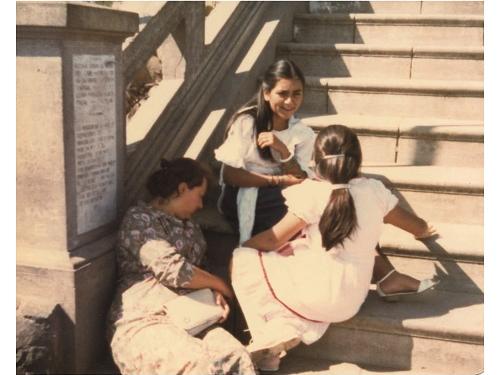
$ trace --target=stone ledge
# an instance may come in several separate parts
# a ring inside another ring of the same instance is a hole
[[[386,186],[404,190],[409,190],[437,192],[457,194],[464,193],[468,195],[483,195],[484,189],[483,168],[450,167],[436,166],[417,166],[409,165],[385,164],[387,165],[367,166],[362,166],[362,173],[369,177],[381,180]]]
[[[21,2],[16,4],[16,27],[50,27],[120,33],[131,35],[138,31],[139,19],[137,14],[131,12],[119,11],[102,6],[86,4],[64,3],[60,2],[46,3]]]
[[[483,324],[484,296],[475,294],[451,292],[436,290],[421,298],[413,301],[394,303],[389,305],[374,293],[370,293],[359,313],[353,318],[337,325],[351,328],[403,335],[423,337],[476,344],[482,344],[484,336]]]
[[[346,55],[381,56],[413,57],[427,57],[453,59],[467,59],[482,60],[484,57],[484,49],[482,46],[478,47],[468,47],[422,46],[410,47],[403,45],[372,44],[338,43],[334,44],[318,43],[283,43],[278,46],[278,52],[285,53],[285,52],[306,55],[313,54]]]
[[[316,54],[353,55],[363,55],[367,54],[375,56],[401,56],[410,57],[413,48],[404,46],[391,46],[371,44],[356,44],[342,43],[332,44],[310,43],[283,43],[278,46],[278,52],[287,52],[307,54]]]
[[[455,119],[419,118],[388,116],[342,115],[317,115],[299,114],[303,122],[318,132],[325,127],[335,124],[341,124],[349,127],[355,130],[358,134],[369,135],[377,135],[407,138],[417,138],[421,139],[459,141],[472,142],[484,142],[484,127],[482,121]]]
[[[429,259],[444,259],[478,263],[482,264],[484,260],[484,241],[483,239],[484,227],[480,225],[444,223],[432,223],[439,233],[439,238],[422,241],[415,240],[413,236],[391,225],[385,225],[379,242],[384,253],[393,255],[415,257]]]
[[[316,24],[336,24],[345,23],[382,25],[380,24],[393,25],[424,26],[475,26],[482,27],[484,24],[484,17],[480,15],[420,15],[404,13],[384,14],[343,13],[338,14],[300,14],[296,16],[296,21],[301,23]]]
[[[314,88],[322,88],[335,91],[358,92],[400,93],[422,95],[451,96],[484,97],[484,86],[482,81],[473,81],[439,80],[395,79],[341,78],[314,76],[306,76],[306,86]]]

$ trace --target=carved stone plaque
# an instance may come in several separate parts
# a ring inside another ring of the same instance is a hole
[[[117,178],[116,163],[117,157],[116,142],[116,110],[115,57],[111,55],[73,55],[74,118],[76,190],[77,225],[77,234],[81,234],[97,228],[114,220],[116,216],[117,206]]]

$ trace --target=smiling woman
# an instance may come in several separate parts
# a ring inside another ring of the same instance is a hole
[[[224,143],[215,152],[216,159],[222,163],[221,177],[222,193],[219,202],[219,208],[236,228],[239,232],[241,243],[253,235],[269,228],[285,215],[286,207],[280,189],[302,182],[308,175],[308,164],[313,150],[314,132],[294,116],[299,109],[303,101],[305,80],[303,74],[294,62],[287,60],[278,60],[265,71],[257,92],[254,97],[235,114],[230,122]]]

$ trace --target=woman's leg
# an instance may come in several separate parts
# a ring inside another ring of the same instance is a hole
[[[271,187],[263,187],[259,188],[256,206],[254,228],[253,226],[252,235],[254,235],[269,229],[282,219],[287,214],[287,207],[285,203],[285,200],[281,192],[281,188],[277,186],[273,186]]]
[[[235,231],[235,233],[239,231],[238,217],[237,210],[237,197],[239,189],[240,188],[228,185],[225,185],[223,195],[220,199],[220,209]]]
[[[384,293],[389,294],[391,293],[416,291],[419,287],[420,281],[408,275],[395,271],[384,280],[380,282],[380,287]],[[372,281],[376,283],[383,279],[390,272],[396,268],[392,265],[386,255],[382,254],[378,243],[376,247],[377,254],[375,258],[375,261]]]
[[[211,360],[212,366],[217,369],[217,374],[232,374],[236,375],[241,374],[255,374],[255,370],[250,355],[243,345],[230,334],[220,327],[215,326],[207,331],[202,338],[203,344]]]
[[[251,375],[255,374],[250,356],[243,346],[228,333],[218,326],[206,331],[202,339],[191,336],[183,330],[167,322],[152,322],[148,321],[126,332],[122,336],[118,333],[113,339],[111,345],[115,362],[123,375],[149,374],[154,375],[175,374],[180,373],[188,375],[209,374],[246,374]],[[221,343],[216,343],[214,337],[221,339]],[[217,333],[211,333],[213,329]]]

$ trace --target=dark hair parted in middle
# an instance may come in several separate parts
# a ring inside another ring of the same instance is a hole
[[[342,125],[332,125],[319,132],[315,142],[314,159],[316,166],[316,172],[321,179],[327,180],[334,184],[348,184],[351,179],[358,177],[362,159],[362,153],[358,138],[352,130]],[[357,226],[357,218],[353,199],[347,188],[333,189],[328,203],[319,222],[319,228],[322,235],[322,243],[325,248],[330,249],[338,244],[342,245],[344,240],[354,232]],[[331,157],[331,155],[344,155],[339,157]]]
[[[273,112],[269,104],[264,97],[264,93],[271,91],[279,80],[283,79],[298,80],[305,86],[305,79],[301,70],[293,61],[285,59],[281,59],[270,65],[259,80],[259,85],[258,90],[254,97],[241,108],[231,119],[226,134],[229,129],[237,118],[241,115],[246,114],[251,115],[255,121],[255,134],[256,132],[255,143],[260,133],[271,131],[272,129]],[[259,154],[263,159],[272,160],[272,155],[269,147],[262,148],[257,147]]]
[[[146,185],[148,192],[154,197],[168,198],[177,193],[178,191],[179,184],[186,183],[189,188],[190,189],[203,184],[203,180],[206,179],[208,183],[212,177],[210,171],[195,160],[187,158],[179,158],[169,161],[162,158],[160,164],[161,168],[153,173],[149,178]]]

